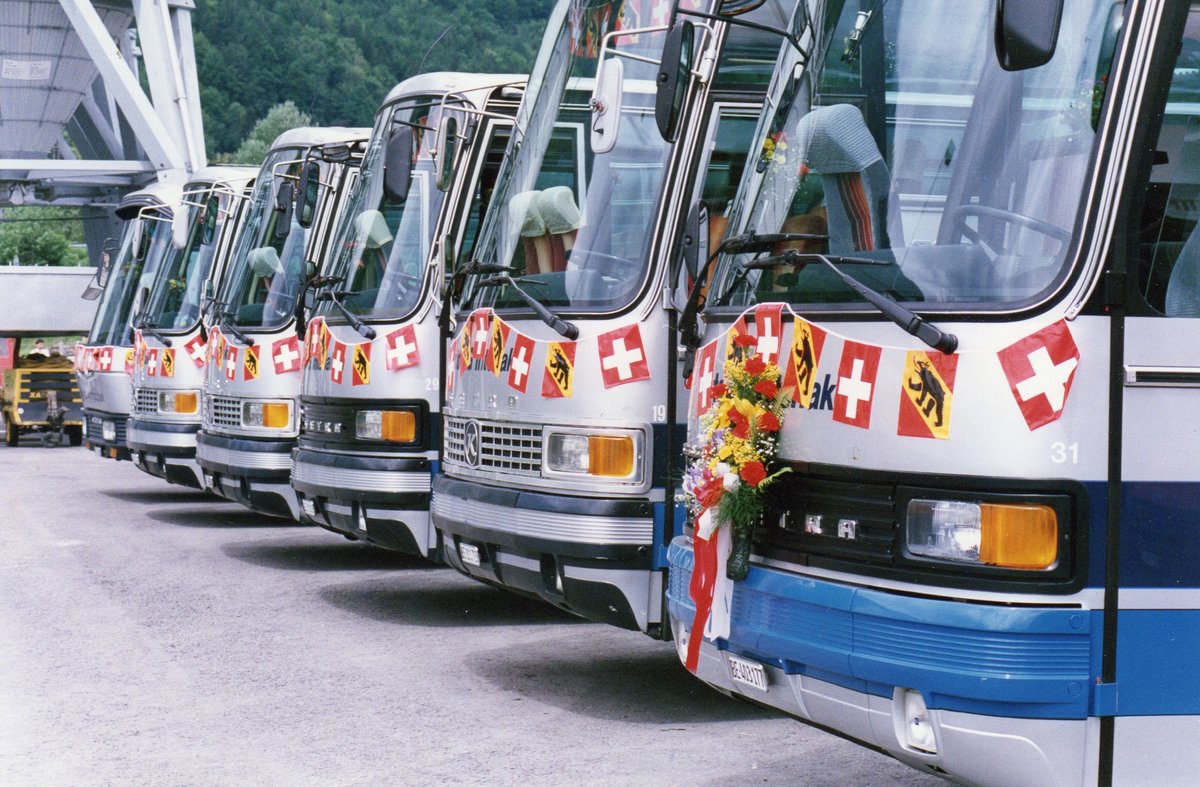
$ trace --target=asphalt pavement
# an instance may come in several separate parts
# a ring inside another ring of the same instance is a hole
[[[0,448],[0,785],[631,784],[941,785],[887,758],[763,708],[720,695],[684,672],[671,644],[593,623],[468,580],[453,571],[341,538],[318,528],[289,525],[145,475],[129,464],[100,459],[81,448],[44,448],[27,439],[19,448]]]

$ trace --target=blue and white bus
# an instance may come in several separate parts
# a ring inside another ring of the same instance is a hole
[[[758,130],[759,150],[747,166],[704,308],[692,397],[720,396],[721,359],[766,355],[793,396],[775,444],[775,469],[786,470],[764,492],[746,578],[732,582],[699,533],[676,537],[670,548],[669,614],[682,659],[706,682],[882,750],[921,770],[969,784],[1194,784],[1200,763],[1200,458],[1200,319],[1200,3],[1146,1],[953,3],[940,0],[808,1],[800,8],[794,45],[783,49]],[[695,399],[689,443],[694,458],[711,449],[716,431],[702,432]]]

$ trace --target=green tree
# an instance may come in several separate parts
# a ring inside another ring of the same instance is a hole
[[[76,208],[41,206],[6,207],[0,220],[0,264],[9,264],[15,257],[23,265],[77,266],[87,264],[87,251],[81,247],[84,239],[81,220]]]
[[[275,139],[284,132],[294,128],[312,125],[311,116],[299,110],[293,102],[289,100],[270,108],[265,116],[255,124],[249,135],[234,154],[232,163],[256,165],[261,164]]]

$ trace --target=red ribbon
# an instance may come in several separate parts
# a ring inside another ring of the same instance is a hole
[[[695,603],[696,611],[689,638],[685,666],[692,674],[697,672],[700,646],[703,638],[703,631],[714,601],[715,584],[718,574],[717,546],[718,532],[714,529],[710,539],[703,539],[698,535],[694,535],[694,565],[689,586],[689,595]]]

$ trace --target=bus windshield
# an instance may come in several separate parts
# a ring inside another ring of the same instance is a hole
[[[230,215],[236,200],[227,193],[218,195],[214,187],[209,186],[186,191],[179,209],[184,211],[188,221],[186,242],[182,249],[172,248],[158,271],[140,322],[141,327],[171,331],[186,331],[196,325],[200,317],[204,284],[209,278],[224,222],[234,220]]]
[[[647,261],[669,150],[654,121],[654,82],[664,39],[664,32],[619,34],[609,38],[606,60],[614,57],[612,50],[652,61],[620,57],[623,69],[621,117],[616,139],[605,153],[593,150],[590,139],[591,115],[589,107],[604,36],[665,23],[670,4],[639,0],[574,0],[550,22],[516,122],[516,128],[471,260],[461,260],[460,268],[508,269],[522,288],[543,304],[579,312],[607,312],[625,307],[642,287],[649,271]],[[465,300],[467,307],[528,308],[510,285],[479,287],[489,276],[485,273],[470,280]]]
[[[127,222],[102,296],[88,341],[92,345],[128,345],[132,343],[131,313],[138,292],[151,286],[157,269],[170,246],[171,227],[169,218],[163,216],[160,208],[146,208],[142,215]],[[135,244],[140,240],[145,249],[141,259],[137,259]],[[139,239],[138,227],[148,237]]]
[[[296,222],[296,210],[283,210],[276,204],[282,188],[285,199],[295,191],[303,150],[283,149],[272,152],[264,162],[254,188],[249,210],[229,264],[228,273],[223,276],[224,289],[219,297],[226,315],[239,327],[260,328],[279,327],[292,319],[304,272],[307,231]]]
[[[332,274],[337,280],[338,298],[350,312],[371,319],[403,319],[419,305],[432,238],[444,195],[436,186],[433,153],[441,110],[441,96],[411,96],[380,111],[362,162],[360,176],[340,216],[336,238],[337,255]],[[410,185],[405,196],[389,196],[384,188],[386,151],[392,135],[402,125],[413,129],[413,162]],[[341,316],[327,300],[320,310],[335,321]]]
[[[733,209],[728,236],[777,235],[732,249],[720,259],[708,305],[741,306],[760,301],[786,301],[802,306],[861,307],[862,299],[828,267],[827,262],[878,291],[926,310],[1010,309],[1042,300],[1065,278],[1120,18],[1118,4],[1066,3],[1053,57],[1045,65],[1022,71],[1003,71],[994,52],[994,4],[915,0],[810,2],[803,49],[783,48],[758,131],[758,152]]]

